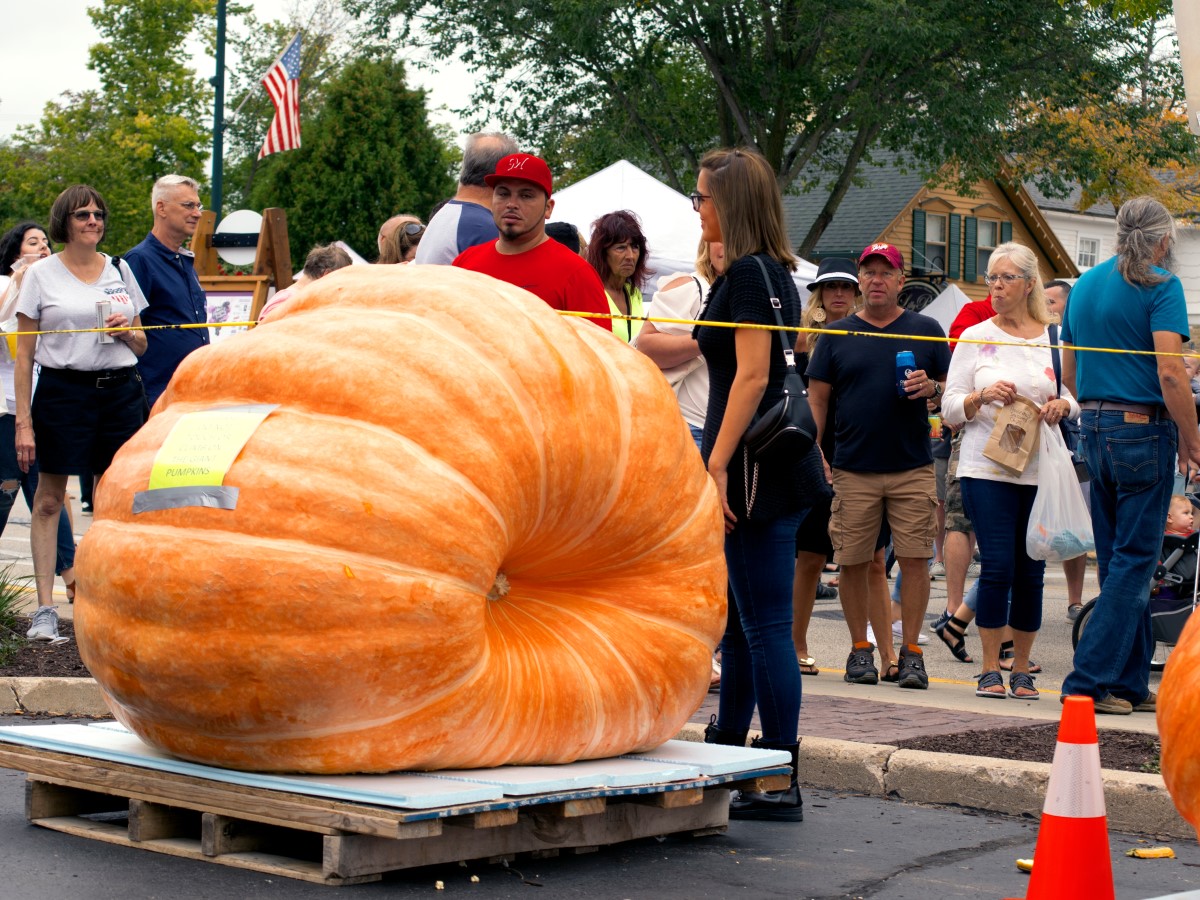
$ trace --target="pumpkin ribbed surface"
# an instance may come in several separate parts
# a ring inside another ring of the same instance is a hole
[[[75,622],[82,655],[118,719],[153,745],[187,759],[247,770],[327,773],[557,763],[648,749],[671,737],[699,705],[708,687],[710,655],[725,625],[723,532],[717,496],[664,379],[646,358],[585,320],[562,318],[531,294],[475,273],[435,266],[359,267],[336,272],[294,296],[265,326],[194,353],[183,362],[145,427],[120,451],[97,492],[94,522],[80,545]],[[279,404],[251,436],[222,482],[240,490],[236,509],[179,508],[133,514],[134,493],[146,490],[154,457],[181,414],[246,403]]]
[[[1178,642],[1168,658],[1158,693],[1156,717],[1161,743],[1161,772],[1166,786],[1180,814],[1200,830],[1200,614],[1193,613]]]

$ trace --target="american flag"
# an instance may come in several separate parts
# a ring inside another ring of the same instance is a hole
[[[301,40],[302,33],[297,33],[285,50],[263,77],[262,82],[275,107],[275,114],[258,158],[274,153],[296,149],[301,145],[300,124],[299,91]]]

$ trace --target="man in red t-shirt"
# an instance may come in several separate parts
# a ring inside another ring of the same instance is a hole
[[[609,310],[604,286],[595,270],[579,256],[545,234],[545,226],[553,208],[551,172],[543,159],[517,152],[501,159],[494,173],[484,178],[493,191],[492,214],[500,235],[497,240],[468,248],[453,261],[455,266],[483,273],[530,291],[555,309],[608,314]],[[605,317],[589,320],[611,332],[611,321]]]

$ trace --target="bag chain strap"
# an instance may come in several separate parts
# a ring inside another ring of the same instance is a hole
[[[743,475],[747,518],[750,515],[756,498],[759,469],[759,462],[755,462],[753,468],[753,476],[751,480],[748,448],[743,447]]]

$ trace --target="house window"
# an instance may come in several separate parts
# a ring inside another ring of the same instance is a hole
[[[977,257],[977,272],[981,275],[986,273],[991,253],[1000,242],[1000,222],[979,219],[978,226],[976,251]]]
[[[947,216],[928,214],[926,218],[926,245],[925,249],[926,269],[931,272],[945,273],[947,269]]]
[[[1078,241],[1077,264],[1080,269],[1085,269],[1093,267],[1097,264],[1099,252],[1099,240],[1094,238],[1085,238],[1081,237]]]

